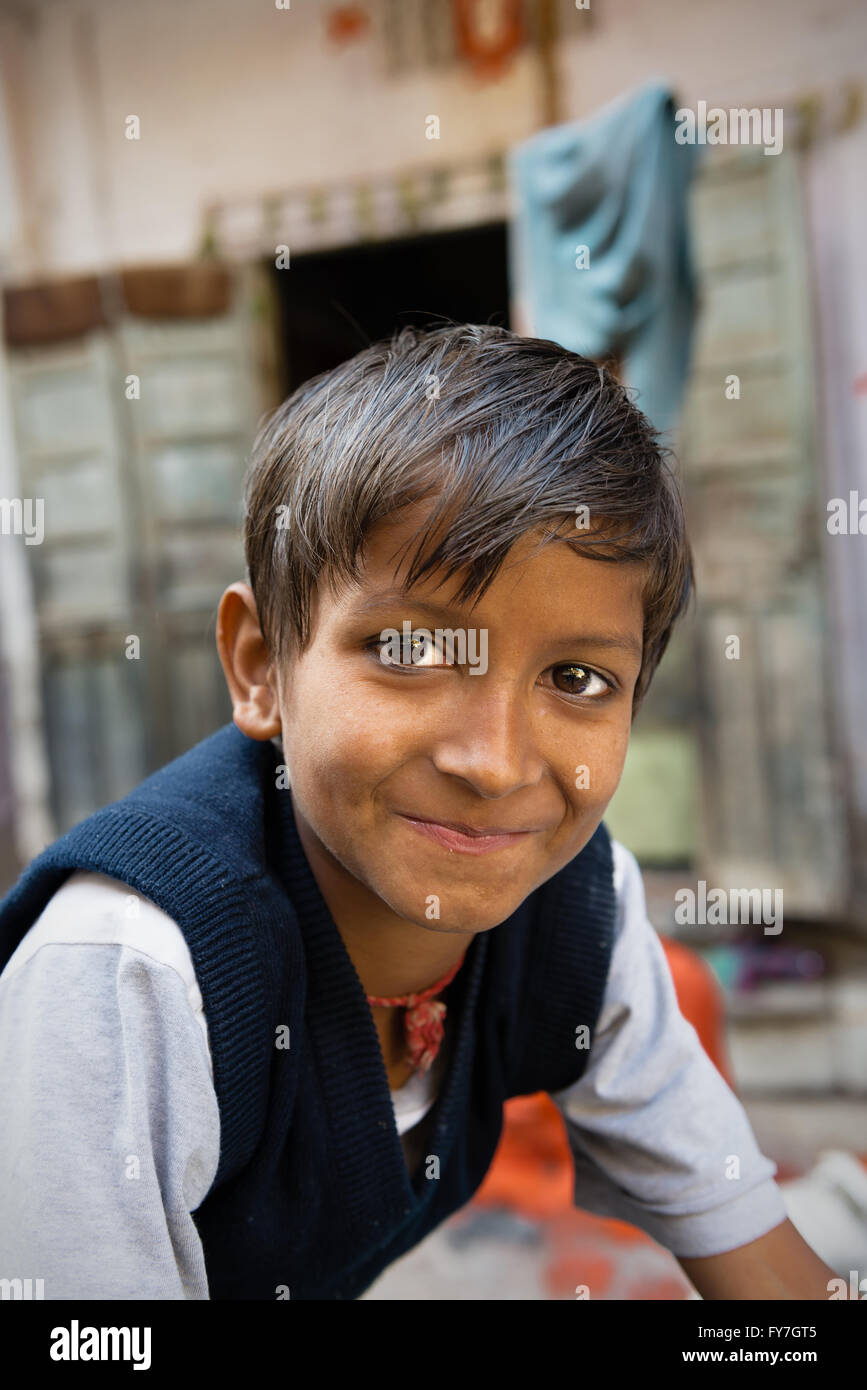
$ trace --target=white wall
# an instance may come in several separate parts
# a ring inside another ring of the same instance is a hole
[[[326,0],[293,0],[287,11],[266,0],[34,0],[27,27],[8,16],[0,22],[0,75],[12,94],[16,117],[16,149],[30,216],[30,245],[18,248],[17,272],[90,270],[108,262],[187,258],[199,243],[202,207],[215,197],[245,196],[382,172],[427,161],[445,162],[505,147],[539,127],[540,73],[530,52],[522,53],[503,82],[481,84],[465,71],[423,71],[386,81],[376,37],[338,49],[325,38]],[[560,51],[565,120],[582,115],[650,76],[670,79],[683,103],[779,105],[807,91],[837,95],[841,81],[862,74],[867,53],[867,9],[862,0],[727,0],[592,0],[592,11],[569,11]],[[434,112],[442,119],[440,142],[424,139],[424,117]],[[141,140],[124,139],[124,118],[133,113],[141,119]],[[378,25],[382,6],[373,0],[368,6]]]
[[[867,6],[856,0],[691,0],[590,0],[598,21],[583,39],[578,35],[568,46],[567,64],[571,116],[583,115],[620,92],[651,76],[669,79],[685,106],[703,98],[711,105],[780,105],[807,92],[832,90],[841,79],[864,76],[867,65]],[[579,31],[582,14],[576,14],[575,27]]]

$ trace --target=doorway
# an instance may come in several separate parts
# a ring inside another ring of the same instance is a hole
[[[431,327],[439,318],[509,327],[509,291],[506,222],[496,223],[373,243],[364,243],[293,257],[290,270],[271,269],[276,285],[284,363],[284,396],[310,378],[334,367],[373,342],[404,326]]]

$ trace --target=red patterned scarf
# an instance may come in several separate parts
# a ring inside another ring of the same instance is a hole
[[[367,995],[368,1005],[405,1008],[404,1027],[408,1050],[408,1061],[412,1064],[414,1071],[429,1070],[439,1050],[444,1034],[444,1024],[446,1013],[446,1003],[433,999],[435,995],[445,988],[455,977],[463,963],[466,951],[443,978],[424,991],[400,997],[387,998]]]

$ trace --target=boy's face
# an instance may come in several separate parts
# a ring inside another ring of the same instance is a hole
[[[598,826],[620,779],[630,734],[633,689],[640,670],[643,621],[640,565],[590,561],[555,540],[529,559],[536,536],[521,539],[473,611],[448,607],[458,584],[437,586],[437,574],[403,597],[382,597],[401,585],[405,555],[396,574],[396,552],[413,536],[428,507],[421,504],[380,525],[368,539],[363,585],[337,594],[321,583],[313,603],[313,640],[302,656],[288,659],[278,678],[279,715],[296,817],[308,857],[338,890],[369,891],[401,918],[433,931],[478,932],[502,923],[538,887],[580,852]],[[450,659],[443,647],[417,648],[418,662],[400,644],[385,648],[402,667],[382,662],[384,628],[402,633],[404,621],[416,628],[466,630],[467,657],[456,642]],[[497,843],[441,833],[430,823],[450,823],[488,832],[518,832]]]

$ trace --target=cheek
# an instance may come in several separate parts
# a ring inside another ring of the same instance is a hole
[[[393,717],[389,718],[364,689],[354,690],[351,683],[335,676],[334,665],[322,668],[311,662],[300,672],[281,708],[284,742],[298,784],[310,783],[321,791],[327,786],[338,785],[347,796],[353,786],[378,780],[400,753],[400,725]]]
[[[630,726],[628,718],[624,717],[593,726],[584,726],[576,735],[573,746],[574,758],[570,766],[565,767],[564,774],[571,799],[585,806],[607,803],[613,795],[621,778],[629,742]]]

